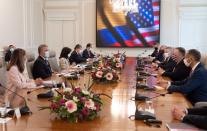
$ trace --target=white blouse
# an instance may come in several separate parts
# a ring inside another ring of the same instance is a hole
[[[25,97],[27,95],[26,91],[27,92],[26,88],[35,88],[36,86],[34,80],[29,79],[28,74],[27,75],[26,70],[22,73],[18,70],[17,66],[12,66],[8,72],[7,70],[7,87],[5,95],[5,101],[9,101],[12,107],[17,107],[21,106],[24,102],[24,100],[20,97],[15,94],[16,93],[18,94]],[[14,91],[15,93],[13,93]],[[10,91],[11,90],[13,91]]]
[[[63,70],[68,69],[69,65],[69,61],[65,58],[60,58],[59,63],[61,70]]]

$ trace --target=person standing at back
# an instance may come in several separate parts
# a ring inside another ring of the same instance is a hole
[[[39,56],[38,57],[34,63],[32,71],[33,76],[36,80],[36,78],[40,78],[44,79],[48,78],[52,76],[52,70],[48,61],[49,55],[49,53],[48,46],[44,44],[43,44],[39,46],[38,49]]]
[[[13,45],[9,45],[8,49],[5,54],[5,62],[9,63],[9,62],[11,58],[12,54],[16,47]]]

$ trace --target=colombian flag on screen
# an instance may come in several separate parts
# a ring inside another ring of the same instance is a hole
[[[137,0],[138,4],[138,8],[139,12],[137,13],[128,12],[127,14],[121,13],[123,12],[118,13],[114,13],[112,10],[112,6],[110,5],[109,0],[97,0],[97,46],[100,47],[149,47],[153,46],[156,42],[159,42],[159,30],[160,30],[159,26],[160,6],[160,0]]]

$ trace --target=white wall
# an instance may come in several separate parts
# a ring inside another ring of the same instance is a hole
[[[18,46],[22,46],[23,43],[24,45],[24,27],[23,10],[23,1],[20,2],[20,0],[0,0],[0,19],[1,17],[0,24],[0,45],[1,47],[8,44],[9,43],[13,43],[14,41],[17,45]]]
[[[10,44],[14,44],[18,47],[24,48],[30,51],[34,51],[35,48],[36,50],[37,45],[42,43],[44,42],[43,35],[44,37],[43,28],[43,0],[0,0],[0,47],[2,50],[2,47],[7,46]]]
[[[95,0],[0,0],[0,48],[11,43],[16,43],[17,47],[22,47],[36,52],[37,46],[42,43],[46,43],[50,45],[51,48],[56,50],[58,54],[63,46],[68,46],[72,48],[78,43],[84,45],[89,42],[94,44],[95,48],[96,30],[96,11]],[[161,9],[161,44],[165,44],[173,46],[183,46],[187,48],[198,48],[203,52],[207,52],[207,37],[205,36],[207,33],[207,0],[162,0]],[[107,54],[116,52],[119,50],[125,50],[129,56],[135,56],[145,49],[134,49],[126,48],[128,49],[112,48],[96,48],[97,52],[102,52]]]

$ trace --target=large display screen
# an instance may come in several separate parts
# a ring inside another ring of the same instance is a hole
[[[160,37],[160,0],[96,0],[96,12],[97,16],[96,29],[97,29],[96,34],[96,46],[99,47],[132,47],[130,48],[139,47],[151,47],[159,41]]]

